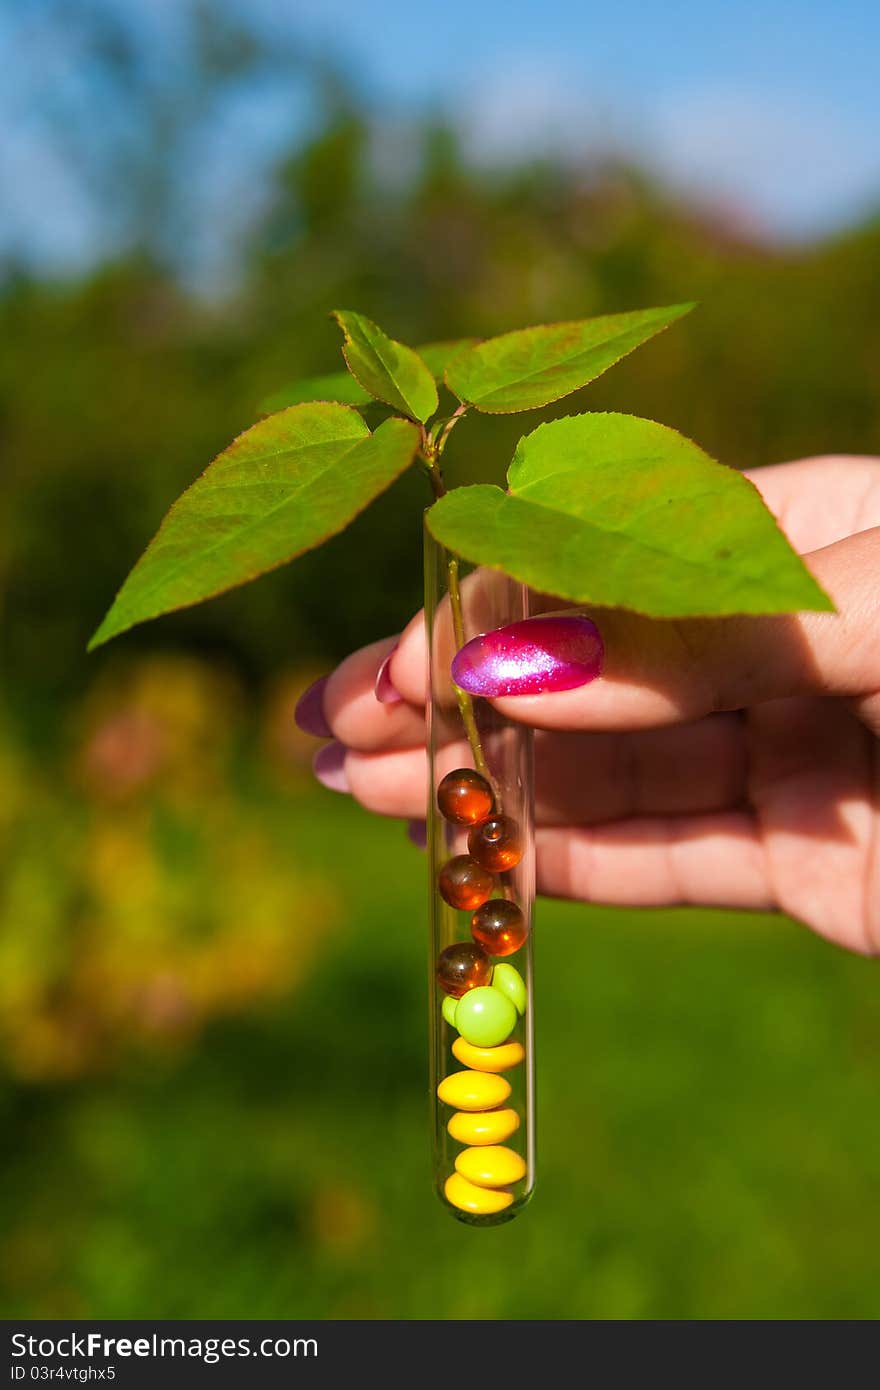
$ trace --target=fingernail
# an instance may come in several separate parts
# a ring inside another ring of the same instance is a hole
[[[459,650],[451,664],[454,682],[469,694],[485,697],[540,694],[563,691],[581,686],[595,679],[601,672],[604,649],[599,630],[591,620],[583,616],[530,617],[475,637]]]
[[[392,682],[390,674],[390,664],[399,644],[396,642],[379,667],[374,686],[375,697],[380,703],[391,705],[401,701],[402,697]]]
[[[407,834],[409,839],[413,845],[420,849],[425,849],[427,846],[427,825],[425,820],[415,819],[408,821],[407,828]]]
[[[327,789],[342,793],[350,793],[350,787],[345,770],[346,747],[342,743],[335,741],[324,746],[317,751],[312,762],[312,770],[317,780]]]
[[[300,697],[294,710],[294,719],[298,727],[304,732],[315,737],[326,738],[332,737],[332,732],[325,717],[323,707],[323,697],[328,677],[322,676],[311,684]]]

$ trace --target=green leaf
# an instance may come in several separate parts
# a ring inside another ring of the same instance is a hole
[[[437,410],[438,400],[436,386],[430,371],[414,350],[387,337],[378,326],[364,316],[352,311],[335,311],[333,315],[345,334],[343,351],[349,370],[362,387],[373,396],[423,424]]]
[[[476,345],[478,340],[474,338],[438,341],[418,346],[414,349],[427,367],[436,381],[442,380],[449,362],[462,350]]]
[[[298,405],[261,421],[236,439],[172,507],[155,537],[131,573],[90,644],[91,649],[140,622],[177,608],[189,606],[254,578],[290,560],[340,531],[411,463],[419,443],[418,429],[409,421],[389,418],[371,435],[360,416],[351,408],[331,402]]]
[[[268,414],[293,405],[318,400],[336,401],[356,406],[376,404],[375,398],[363,389],[349,372],[343,371],[303,379],[282,388],[261,400],[258,407],[261,413]],[[435,381],[442,379],[446,366],[453,356],[463,348],[475,343],[477,339],[459,339],[429,343],[414,349],[429,370]]]
[[[522,329],[482,342],[455,355],[445,371],[445,383],[458,398],[484,413],[511,413],[547,405],[580,388],[691,309],[691,303]]]
[[[374,398],[361,388],[348,371],[342,371],[321,376],[305,378],[275,392],[262,400],[258,409],[266,415],[294,405],[316,401],[327,401],[359,406],[375,403]]]
[[[490,484],[459,488],[437,501],[428,513],[428,526],[440,542],[472,562],[503,571],[536,589],[579,603],[624,608],[655,617],[716,616],[726,614],[761,614],[833,607],[787,541],[753,485],[741,474],[714,461],[692,442],[666,426],[625,414],[581,414],[544,424],[521,440],[508,474],[509,494]]]

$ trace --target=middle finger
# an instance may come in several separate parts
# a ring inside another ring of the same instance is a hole
[[[571,733],[537,732],[535,741],[536,821],[543,825],[597,824],[633,816],[692,814],[734,807],[743,803],[746,789],[746,751],[741,718],[733,714],[719,714],[685,725],[626,733]],[[423,746],[375,752],[347,750],[344,771],[352,794],[368,809],[383,815],[409,818],[424,817],[428,791],[427,756]],[[469,749],[463,741],[443,748],[442,769],[470,765]]]

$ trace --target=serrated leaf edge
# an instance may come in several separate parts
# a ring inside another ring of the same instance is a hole
[[[612,367],[620,362],[629,353],[622,353],[588,381],[579,386],[562,391],[538,405],[529,405],[492,410],[482,402],[473,401],[459,395],[448,379],[448,373],[460,356],[464,355],[464,351],[456,354],[444,372],[444,385],[458,399],[481,413],[490,415],[519,414],[532,410],[543,409],[590,385]],[[655,306],[659,309],[667,308],[681,310],[666,322],[660,325],[641,343],[636,346],[642,346],[665,331],[696,307],[696,301],[689,301],[681,305],[667,306]],[[531,325],[526,329],[512,330],[493,339],[485,339],[473,346],[478,347],[508,337],[545,328],[554,328],[583,323],[591,320],[564,320],[557,323]],[[608,318],[621,317],[623,314],[596,315],[595,318]],[[622,312],[651,312],[647,310]],[[615,337],[624,337],[625,333],[620,333]],[[605,344],[615,342],[614,337]],[[506,388],[496,388],[496,393],[501,390]],[[530,379],[523,376],[522,381]]]
[[[424,420],[414,411],[410,402],[394,383],[394,387],[399,401],[388,401],[386,397],[377,396],[362,380],[352,365],[347,352],[348,345],[353,343],[352,336],[340,318],[341,314],[351,314],[365,321],[380,337],[412,354],[418,361],[428,376],[436,394],[436,381],[426,364],[415,349],[400,341],[392,339],[379,325],[365,315],[353,310],[333,310],[330,315],[337,323],[344,335],[342,353],[349,373],[361,387],[366,392],[374,399],[381,401],[397,410],[402,402],[405,415],[413,422],[419,425],[424,424],[431,417],[439,402],[435,399],[435,404]],[[382,356],[379,348],[369,345],[379,358],[382,366],[391,377],[391,368]]]
[[[116,594],[104,618],[87,644],[86,652],[91,652],[112,639],[153,618],[180,611],[229,592],[276,570],[318,547],[331,537],[345,529],[381,494],[375,494],[354,511],[339,530],[331,531],[311,544],[304,547],[291,556],[269,564],[255,572],[216,589],[209,594],[188,603],[176,604],[157,613],[139,618],[102,636],[102,631],[129,579],[166,526],[171,516],[189,493],[216,462],[236,444],[254,426],[250,426],[234,438],[206,467],[169,508],[156,531],[133,568],[128,574]],[[416,431],[418,427],[413,420],[392,417],[378,426],[376,431],[370,431],[354,408],[338,402],[303,402],[285,409],[294,410],[313,404],[330,404],[349,411],[359,419],[364,426],[365,434],[353,438],[352,449],[356,448],[367,439],[371,438],[394,418]],[[413,440],[413,458],[418,446],[418,434]]]

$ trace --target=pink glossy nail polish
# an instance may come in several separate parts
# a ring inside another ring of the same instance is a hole
[[[332,738],[332,731],[327,722],[323,708],[323,697],[328,677],[322,676],[311,684],[300,697],[295,708],[294,717],[297,726],[304,732],[315,737],[324,738]]]
[[[375,697],[381,704],[392,705],[402,701],[402,697],[394,685],[390,675],[390,664],[399,644],[395,643],[384,659],[378,670],[374,686]]]
[[[345,770],[346,747],[342,743],[334,741],[319,749],[313,758],[312,769],[317,780],[327,789],[342,793],[350,793],[350,787]]]
[[[457,685],[470,694],[486,697],[545,694],[573,689],[594,680],[601,672],[604,649],[599,629],[588,617],[576,615],[530,617],[473,638],[456,655],[452,664],[452,676]]]

